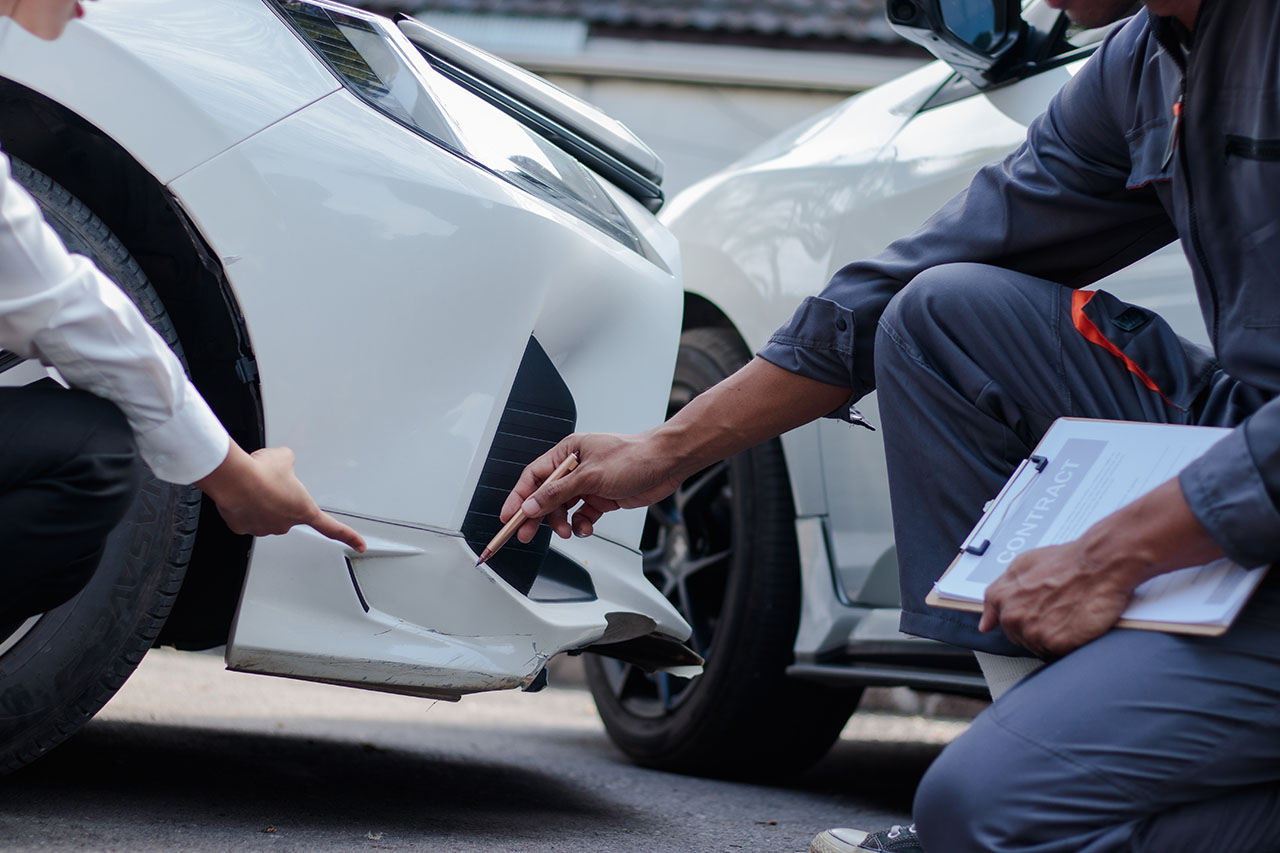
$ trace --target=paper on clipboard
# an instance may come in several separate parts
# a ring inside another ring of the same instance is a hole
[[[929,605],[980,612],[985,590],[1019,554],[1034,548],[1073,541],[1099,520],[1170,479],[1229,432],[1221,428],[1064,418],[1055,422],[1036,448],[1035,454],[1019,466],[963,544],[960,553],[925,600]],[[1262,578],[1264,569],[1250,570],[1225,559],[1160,575],[1139,586],[1119,626],[1213,635],[1224,632]]]

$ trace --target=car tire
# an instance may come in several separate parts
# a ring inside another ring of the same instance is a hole
[[[68,602],[17,625],[0,626],[0,773],[8,773],[43,755],[87,722],[129,677],[158,634],[178,592],[194,542],[200,503],[197,489],[162,482],[147,474],[132,507],[108,539],[101,563],[85,588]],[[63,187],[21,161],[12,160],[12,176],[35,197],[47,220],[71,251],[89,256],[134,302],[181,359],[177,335],[147,277],[126,248],[97,216]]]
[[[762,780],[784,778],[809,766],[829,749],[856,706],[861,691],[836,690],[787,678],[802,602],[790,485],[781,445],[775,438],[694,475],[671,497],[650,508],[642,540],[646,574],[695,629],[689,644],[707,660],[703,674],[691,680],[662,673],[648,674],[633,665],[587,653],[584,664],[587,680],[608,735],[624,753],[640,765],[690,774]],[[750,354],[732,329],[698,327],[682,334],[667,416],[748,362]]]

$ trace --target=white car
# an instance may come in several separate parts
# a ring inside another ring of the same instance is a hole
[[[589,539],[508,545],[483,567],[476,555],[499,527],[496,511],[524,465],[573,429],[629,432],[651,426],[665,411],[683,301],[677,242],[652,214],[661,202],[661,161],[621,125],[533,77],[410,20],[396,22],[328,2],[299,0],[119,0],[95,7],[57,43],[38,42],[11,24],[0,26],[0,143],[68,246],[90,256],[127,291],[183,357],[195,382],[242,446],[288,445],[297,452],[299,475],[323,507],[360,531],[370,547],[361,555],[305,529],[259,541],[233,535],[193,490],[150,481],[109,545],[101,568],[77,599],[19,625],[0,626],[0,773],[47,752],[101,707],[153,643],[198,650],[223,645],[230,669],[449,699],[474,691],[541,687],[552,656],[588,648],[654,667],[693,673],[700,660],[684,645],[690,627],[644,576],[639,548],[644,512],[616,513]],[[42,366],[0,352],[0,383],[23,384],[46,376]]]
[[[970,652],[899,633],[897,566],[880,434],[826,419],[788,434],[705,472],[653,513],[645,542],[647,572],[672,596],[693,628],[693,647],[708,659],[705,673],[696,680],[644,673],[624,663],[588,658],[587,673],[608,733],[629,756],[651,766],[701,773],[769,777],[804,767],[823,754],[838,735],[867,685],[894,685],[986,697],[986,687]],[[1024,138],[1027,125],[1095,48],[1104,32],[1074,30],[1053,9],[1031,2],[1018,18],[1019,0],[957,3],[934,0],[897,0],[888,4],[891,23],[945,59],[844,102],[785,133],[731,166],[676,196],[661,215],[682,243],[685,283],[684,327],[670,410],[733,371],[843,265],[875,253],[916,228],[946,200],[964,188],[978,168],[1011,152]],[[1160,312],[1187,337],[1207,341],[1187,266],[1179,247],[1173,245],[1100,284]],[[946,17],[966,10],[988,15],[969,28]],[[858,406],[874,425],[878,420],[873,396]]]

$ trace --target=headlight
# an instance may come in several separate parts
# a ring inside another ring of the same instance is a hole
[[[316,0],[269,0],[284,19],[330,68],[347,89],[384,114],[435,143],[577,217],[636,252],[647,255],[645,243],[593,175],[578,161],[520,122],[433,70],[389,20],[353,8]]]

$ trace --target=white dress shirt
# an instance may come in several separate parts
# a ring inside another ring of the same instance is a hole
[[[114,402],[126,415],[143,457],[158,478],[175,483],[190,483],[210,473],[226,457],[231,439],[184,372],[179,362],[164,340],[150,327],[128,297],[86,257],[70,254],[43,218],[34,200],[11,176],[8,158],[0,153],[0,348],[56,368],[69,384]]]

